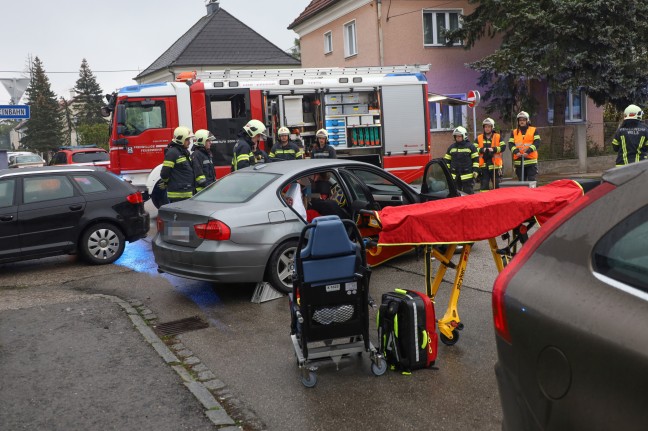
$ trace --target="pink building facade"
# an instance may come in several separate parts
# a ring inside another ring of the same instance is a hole
[[[440,28],[454,28],[460,24],[460,16],[470,14],[476,7],[467,1],[401,0],[382,1],[378,0],[313,0],[289,27],[300,36],[302,67],[346,67],[430,64],[430,70],[427,74],[430,92],[465,99],[469,91],[477,90],[483,95],[486,90],[477,86],[479,74],[467,65],[494,51],[499,43],[499,39],[482,39],[471,50],[466,50],[459,44],[447,47]],[[473,134],[473,109],[463,106],[452,106],[431,102],[431,131],[433,135],[433,157],[441,156],[451,141],[451,129],[462,124]],[[577,94],[570,99],[568,122],[602,124],[602,108],[596,107],[590,100]],[[537,98],[540,103],[540,111],[531,119],[536,126],[548,126],[553,115],[549,109],[550,97],[545,86],[541,85],[535,88]],[[478,105],[475,110],[477,133],[481,132],[480,123],[487,116]],[[511,127],[507,125],[502,125],[503,130]],[[501,124],[497,115],[492,116]]]

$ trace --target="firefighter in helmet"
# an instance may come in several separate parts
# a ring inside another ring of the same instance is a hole
[[[245,125],[239,133],[239,138],[233,150],[232,167],[232,172],[253,165],[255,162],[252,146],[258,145],[259,141],[266,138],[266,127],[260,120],[252,119]]]
[[[616,132],[612,141],[612,147],[617,153],[616,166],[621,166],[648,159],[648,127],[642,123],[643,113],[642,109],[638,105],[630,104],[624,111],[624,121]]]
[[[328,143],[328,134],[325,129],[321,129],[316,132],[316,142],[311,151],[311,158],[316,159],[329,158],[333,159],[337,158],[335,149]]]
[[[517,177],[521,181],[536,181],[538,158],[538,149],[541,143],[540,136],[535,127],[531,126],[529,114],[522,110],[517,116],[517,121],[518,127],[514,129],[511,137],[509,140],[509,147],[512,151],[514,164]]]
[[[272,148],[269,154],[269,158],[273,161],[293,160],[302,159],[303,157],[303,151],[295,144],[290,141],[290,130],[286,127],[280,127],[277,133],[279,140]]]
[[[502,141],[499,133],[495,132],[495,121],[489,117],[482,121],[483,133],[479,134],[474,144],[478,151],[479,155],[479,166],[481,182],[480,189],[482,192],[498,188],[501,180],[503,163],[502,154],[505,150],[506,146],[504,141]]]
[[[468,140],[468,135],[467,131],[464,127],[460,126],[453,130],[453,137],[454,141],[449,147],[444,157],[445,162],[450,171],[458,189],[468,194],[473,194],[474,179],[478,178],[479,162],[479,154],[476,147]]]
[[[195,189],[195,179],[198,175],[193,167],[190,154],[188,149],[194,136],[190,129],[183,126],[178,126],[174,131],[172,140],[168,145],[165,151],[163,166],[160,173],[161,180],[160,187],[167,190],[167,197],[170,202],[175,202],[187,199],[192,197]]]
[[[209,130],[201,129],[195,132],[195,142],[193,147],[192,162],[194,169],[197,173],[196,182],[196,192],[200,191],[214,182],[216,178],[210,147],[212,142],[215,138]]]

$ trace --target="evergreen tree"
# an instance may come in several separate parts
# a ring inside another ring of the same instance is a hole
[[[567,91],[581,88],[598,105],[609,103],[621,109],[631,103],[641,104],[648,99],[648,2],[620,0],[541,0],[522,2],[514,0],[468,0],[478,5],[474,12],[464,17],[462,28],[447,33],[449,40],[462,39],[467,49],[473,47],[478,40],[487,37],[501,37],[501,46],[493,53],[472,64],[472,68],[482,72],[482,79],[490,79],[501,88],[512,77],[524,77],[530,80],[546,80],[554,96],[554,124],[564,124],[565,95]],[[495,99],[491,102],[496,105],[500,102]]]
[[[77,116],[79,124],[91,124],[106,123],[105,119],[101,115],[101,109],[104,104],[102,101],[102,90],[97,81],[88,64],[84,57],[81,64],[79,74],[79,78],[76,82],[74,89],[77,94],[75,101],[78,103]]]
[[[30,84],[26,91],[30,107],[30,118],[26,123],[26,132],[21,141],[21,145],[30,150],[45,153],[47,157],[49,151],[56,150],[64,140],[62,114],[56,95],[51,89],[50,83],[39,58],[35,57],[30,67]]]

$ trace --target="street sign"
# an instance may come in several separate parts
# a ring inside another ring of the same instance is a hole
[[[30,119],[30,105],[0,105],[0,119]]]
[[[468,94],[467,96],[468,106],[472,108],[474,108],[479,103],[480,99],[480,95],[479,91],[475,90],[471,90]]]

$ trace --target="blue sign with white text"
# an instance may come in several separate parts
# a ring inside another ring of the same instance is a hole
[[[30,119],[30,105],[0,105],[0,119]]]

